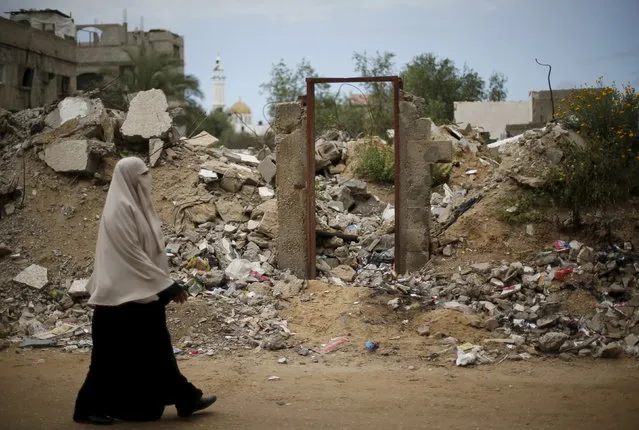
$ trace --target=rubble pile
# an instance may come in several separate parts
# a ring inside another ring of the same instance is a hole
[[[192,299],[187,309],[169,306],[168,319],[178,353],[197,355],[257,347],[272,350],[293,346],[296,342],[280,312],[292,298],[304,297],[305,282],[275,267],[278,206],[274,187],[277,161],[269,149],[230,150],[218,146],[218,139],[205,132],[190,138],[179,138],[173,127],[164,94],[157,89],[134,95],[128,113],[106,109],[98,98],[68,97],[52,108],[11,115],[0,113],[0,132],[13,136],[0,150],[6,166],[28,150],[57,173],[94,177],[94,184],[105,184],[118,153],[141,151],[152,165],[185,173],[174,180],[185,186],[162,198],[172,204],[172,219],[165,219],[166,252],[171,264],[171,277],[185,284]],[[394,270],[394,208],[371,193],[368,184],[348,175],[360,142],[339,131],[328,131],[316,141],[316,209],[318,278],[340,286],[365,286],[392,294],[388,310],[397,313],[441,308],[482,317],[478,328],[493,336],[484,345],[471,344],[464,339],[441,339],[458,348],[458,365],[494,362],[502,354],[515,361],[540,353],[603,357],[639,354],[639,259],[633,244],[599,251],[576,242],[555,242],[553,250],[540,253],[534,261],[477,263],[448,274],[433,264],[420,273],[398,277]],[[434,175],[450,179],[432,192],[430,201],[434,236],[445,230],[507,177],[527,186],[538,186],[548,167],[561,161],[560,141],[567,138],[578,144],[577,137],[555,125],[487,146],[480,129],[433,126],[432,139],[451,139],[455,149],[455,161],[438,167]],[[22,270],[0,290],[0,334],[23,346],[60,346],[70,351],[90,348],[91,309],[86,304],[85,278],[91,273],[91,261],[50,270],[20,258],[20,249],[0,244],[0,259],[19,262]],[[21,194],[19,176],[4,168],[0,178],[0,215],[11,215]],[[449,242],[433,251],[449,258],[458,250]],[[570,302],[575,291],[589,303],[576,309]]]

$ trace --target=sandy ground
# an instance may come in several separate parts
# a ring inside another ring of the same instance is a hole
[[[220,399],[213,407],[187,420],[178,419],[174,407],[167,407],[162,421],[151,423],[118,423],[116,428],[131,429],[137,428],[172,429],[188,428],[227,429],[382,429],[604,429],[636,429],[639,418],[639,363],[635,360],[605,361],[581,360],[569,363],[558,361],[511,362],[467,369],[374,355],[367,359],[340,352],[322,357],[317,364],[288,350],[282,354],[290,359],[287,365],[276,364],[279,355],[249,351],[241,356],[218,358],[202,357],[179,362],[184,374],[205,390],[217,394]],[[72,423],[71,416],[75,396],[87,371],[89,356],[85,354],[68,354],[57,351],[24,351],[6,350],[0,354],[0,418],[3,429],[60,429],[93,427]],[[281,380],[269,381],[271,375],[279,376]],[[144,354],[142,350],[130,354]]]

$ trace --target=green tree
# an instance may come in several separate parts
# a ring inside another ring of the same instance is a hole
[[[406,64],[401,74],[404,82],[404,88],[408,91],[417,96],[424,98],[425,102],[426,114],[437,123],[451,122],[454,118],[454,101],[479,101],[485,99],[484,89],[485,83],[477,72],[465,65],[461,70],[457,68],[452,60],[448,58],[439,58],[430,52],[415,57],[410,63]]]
[[[393,98],[392,87],[390,83],[379,82],[367,83],[363,85],[368,93],[368,104],[372,118],[373,123],[371,125],[372,132],[380,136],[385,137],[387,130],[393,127]],[[365,50],[363,53],[354,52],[353,59],[355,63],[355,71],[363,77],[389,76],[394,74],[394,62],[395,54],[391,52],[385,51],[382,53],[376,51],[375,55],[368,56]]]
[[[505,86],[507,79],[503,73],[495,72],[489,77],[489,86],[488,90],[487,99],[494,102],[500,101],[504,101],[506,98],[508,93]]]
[[[141,45],[139,49],[126,48],[132,62],[131,67],[125,69],[121,75],[120,80],[123,89],[131,93],[153,89],[161,89],[169,98],[184,99],[188,97],[202,97],[198,79],[192,75],[185,75],[179,72],[180,60],[167,53],[160,53],[149,50],[145,45]]]
[[[273,65],[270,75],[270,81],[260,84],[261,94],[267,94],[267,102],[269,103],[268,112],[272,118],[275,112],[275,104],[279,103],[296,101],[299,96],[306,93],[306,77],[315,77],[316,73],[309,61],[304,58],[296,66],[294,70],[288,67],[283,59]]]

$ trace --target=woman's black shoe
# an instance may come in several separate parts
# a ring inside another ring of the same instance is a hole
[[[193,409],[186,411],[178,407],[178,416],[182,418],[188,417],[193,413],[207,408],[213,404],[217,399],[215,395],[205,397],[201,397],[195,404]]]
[[[102,415],[91,415],[87,416],[78,417],[74,416],[74,421],[79,423],[83,423],[97,425],[111,425],[115,423],[115,419],[111,417]]]

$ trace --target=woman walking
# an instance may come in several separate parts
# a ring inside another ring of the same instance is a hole
[[[89,304],[96,306],[92,322],[93,347],[89,372],[77,398],[73,417],[75,421],[96,424],[112,424],[116,420],[151,421],[160,419],[166,405],[176,405],[179,417],[186,417],[215,403],[216,396],[206,397],[181,374],[178,368],[166,323],[165,306],[172,300],[178,303],[186,302],[187,295],[180,285],[174,282],[170,277],[160,220],[153,207],[151,197],[151,180],[148,168],[140,158],[128,157],[117,162],[104,208],[98,235],[93,273],[87,285],[90,295]]]

